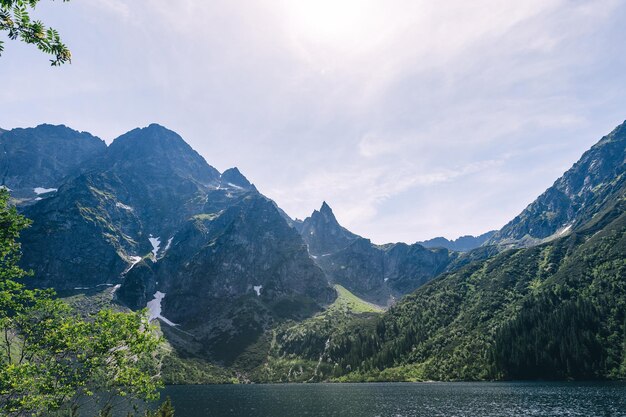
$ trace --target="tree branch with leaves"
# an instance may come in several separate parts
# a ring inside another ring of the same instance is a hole
[[[54,29],[50,27],[46,27],[40,20],[32,20],[30,14],[41,0],[0,0],[0,31],[8,32],[8,38],[12,40],[20,40],[28,44],[34,45],[43,52],[54,56],[50,61],[52,66],[57,66],[71,61],[71,52],[62,41],[58,32]],[[4,43],[0,40],[0,56],[4,49]],[[64,2],[70,1],[68,0],[61,0]]]
[[[144,312],[134,313],[122,313],[107,309],[88,316],[81,315],[63,301],[57,298],[52,290],[29,289],[20,281],[27,273],[19,267],[20,253],[19,235],[21,230],[29,225],[29,221],[8,205],[9,193],[5,188],[0,191],[0,417],[51,415],[55,411],[74,416],[86,405],[91,409],[112,409],[114,401],[123,400],[127,403],[153,400],[158,397],[161,341]]]

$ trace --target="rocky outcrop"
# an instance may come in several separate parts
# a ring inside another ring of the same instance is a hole
[[[220,181],[221,185],[226,188],[233,187],[237,188],[238,187],[245,189],[252,189],[253,186],[244,175],[240,172],[238,168],[234,167],[226,170],[221,174]]]
[[[371,241],[350,232],[339,224],[328,204],[324,202],[321,208],[296,227],[307,244],[311,257],[324,271],[331,282],[340,284],[363,299],[381,305],[390,305],[399,297],[414,290],[439,274],[445,271],[446,267],[457,257],[456,253],[444,248],[428,249],[418,244],[409,245],[402,243],[382,245],[375,245]]]
[[[0,184],[11,189],[12,196],[17,203],[24,204],[31,203],[51,195],[62,183],[65,178],[75,172],[82,163],[99,155],[106,151],[106,146],[104,142],[88,133],[76,131],[62,125],[58,126],[44,124],[33,128],[23,129],[19,128],[3,132],[0,137]]]
[[[299,230],[308,247],[309,253],[314,256],[321,256],[329,254],[345,248],[359,238],[359,237],[341,226],[336,219],[332,210],[326,202],[323,203],[319,211],[315,210],[310,217],[304,220]]]
[[[626,142],[626,122],[604,137],[581,157],[579,161],[522,212],[487,241],[486,245],[497,245],[504,248],[530,246],[559,237],[576,230],[590,220],[596,212],[612,198],[625,182]]]
[[[205,350],[203,355],[227,362],[235,350],[221,347],[225,340],[237,340],[242,350],[277,320],[296,319],[309,316],[334,300],[336,295],[322,271],[310,258],[302,238],[288,223],[274,202],[266,198],[235,168],[220,174],[174,132],[157,125],[151,125],[143,129],[136,129],[118,138],[101,154],[82,164],[75,174],[63,180],[56,193],[23,209],[24,214],[33,220],[33,225],[22,236],[23,251],[22,266],[34,271],[33,285],[71,292],[116,285],[116,299],[135,310],[150,306],[166,324],[182,329]]]
[[[56,194],[24,209],[25,215],[33,220],[33,226],[24,232],[22,239],[24,248],[23,265],[33,270],[40,286],[51,286],[62,290],[118,282],[122,273],[133,263],[133,257],[145,257],[153,248],[150,237],[166,240],[192,215],[203,208],[209,188],[218,186],[220,173],[211,167],[175,133],[157,125],[152,125],[144,129],[136,129],[116,139],[106,152],[83,165],[79,174],[62,184]]]

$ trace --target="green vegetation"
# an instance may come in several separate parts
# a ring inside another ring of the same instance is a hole
[[[283,357],[311,358],[322,353],[335,364],[333,374],[338,381],[405,380],[471,380],[537,378],[546,379],[626,378],[626,345],[625,341],[626,301],[626,200],[621,193],[585,227],[568,236],[533,248],[508,251],[485,261],[473,263],[455,272],[440,277],[410,295],[377,319],[361,325],[339,325],[344,331],[319,332],[332,335],[325,347],[311,334],[303,345],[291,342],[284,336]]]
[[[0,350],[0,416],[49,415],[57,412],[77,416],[81,407],[88,402],[94,402],[102,407],[103,416],[111,412],[114,400],[124,399],[130,402],[155,399],[160,382],[158,378],[159,363],[155,355],[160,341],[142,313],[120,313],[107,308],[92,314],[81,314],[59,299],[49,290],[29,290],[19,280],[28,274],[19,267],[20,249],[18,238],[21,230],[28,226],[29,222],[8,205],[9,195],[3,188],[0,192],[0,331],[3,341]]]
[[[374,304],[366,302],[349,291],[341,285],[334,285],[338,295],[335,301],[322,315],[332,315],[338,312],[350,312],[355,314],[368,313],[379,313],[385,310],[383,308]]]
[[[248,361],[245,365],[240,361],[234,365],[248,372],[250,380],[261,382],[311,382],[328,380],[338,373],[336,359],[328,355],[328,350],[334,339],[355,328],[368,328],[383,309],[360,299],[342,286],[336,285],[337,298],[327,309],[310,318],[300,322],[290,321],[278,326],[263,338],[248,353],[255,350],[261,354],[257,356],[257,361]],[[250,355],[243,355],[245,359]]]
[[[238,381],[231,372],[225,369],[198,358],[184,358],[172,350],[168,355],[164,356],[161,370],[164,383],[170,385],[195,384],[222,384],[237,383]]]
[[[586,226],[567,236],[527,249],[510,250],[484,260],[478,259],[455,271],[441,276],[405,298],[387,312],[362,300],[341,286],[335,286],[338,298],[326,309],[305,320],[293,316],[291,305],[274,305],[275,312],[265,311],[275,319],[270,328],[255,328],[246,333],[220,337],[226,349],[233,344],[245,346],[232,357],[224,357],[225,368],[177,350],[187,342],[181,342],[163,361],[162,373],[166,383],[301,382],[334,381],[340,382],[523,379],[594,379],[626,377],[626,253],[626,199],[620,197],[601,210]],[[249,323],[254,314],[260,314],[257,296],[250,296],[229,318]],[[243,343],[241,337],[251,338]]]
[[[14,40],[18,39],[26,43],[35,45],[38,49],[45,53],[52,55],[54,58],[50,60],[52,66],[57,66],[71,61],[71,53],[64,43],[62,42],[58,33],[55,29],[47,27],[39,20],[31,20],[30,14],[41,0],[0,0],[0,31],[6,31],[10,40]],[[2,53],[4,48],[2,40],[0,43],[0,53]],[[65,2],[70,0],[62,0]]]

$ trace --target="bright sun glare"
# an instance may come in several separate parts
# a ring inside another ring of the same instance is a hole
[[[288,18],[292,25],[292,30],[306,41],[317,44],[323,44],[338,47],[348,46],[352,44],[365,41],[372,36],[379,16],[378,12],[382,3],[371,0],[286,0],[284,3]]]

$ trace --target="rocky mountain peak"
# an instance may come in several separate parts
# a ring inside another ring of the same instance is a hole
[[[299,228],[302,236],[309,248],[309,252],[313,255],[317,255],[331,251],[333,252],[345,247],[359,237],[341,226],[338,222],[330,206],[324,201],[319,211],[315,210],[312,215],[304,220]]]
[[[319,210],[314,210],[311,216],[311,220],[318,222],[323,222],[330,225],[341,228],[330,206],[324,201],[321,206]]]
[[[220,179],[222,184],[226,185],[231,184],[240,187],[244,188],[248,188],[252,186],[252,185],[245,176],[241,173],[237,167],[232,168],[228,169],[222,173]]]
[[[12,195],[16,200],[18,204],[32,202],[39,198],[40,190],[56,190],[60,185],[63,179],[77,170],[82,163],[106,152],[106,144],[100,139],[88,133],[74,130],[62,125],[43,124],[33,128],[18,128],[3,132],[0,137],[0,184],[4,185],[13,190]]]
[[[109,163],[136,171],[140,171],[147,175],[151,172],[160,175],[176,175],[183,178],[190,178],[205,184],[215,183],[219,181],[220,175],[218,171],[207,163],[203,157],[199,154],[176,133],[158,124],[152,124],[147,127],[135,129],[115,139],[108,149],[107,156]]]
[[[116,138],[110,146],[110,151],[117,153],[123,151],[131,151],[128,157],[139,154],[158,154],[170,150],[191,150],[191,147],[177,133],[157,124],[152,124],[146,127],[134,129]]]
[[[320,211],[320,213],[328,217],[328,216],[332,216],[333,220],[334,219],[334,215],[332,210],[328,204],[327,205],[326,201],[323,201],[322,205],[319,211]]]

